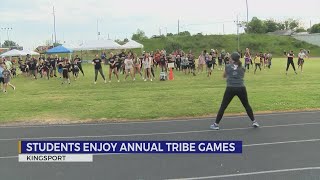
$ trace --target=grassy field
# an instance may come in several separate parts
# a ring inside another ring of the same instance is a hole
[[[222,99],[226,84],[222,76],[222,71],[214,70],[212,78],[207,78],[205,72],[196,76],[189,75],[185,75],[180,72],[175,72],[175,80],[162,82],[158,80],[151,82],[145,82],[138,78],[134,83],[130,79],[125,82],[122,74],[120,84],[114,80],[110,83],[104,84],[100,76],[98,79],[98,84],[93,85],[93,66],[88,64],[84,66],[86,75],[79,78],[76,82],[72,80],[71,85],[61,85],[61,80],[58,78],[48,80],[44,79],[33,80],[29,78],[21,77],[13,79],[12,83],[16,85],[16,91],[10,90],[5,94],[0,92],[0,102],[1,106],[0,121],[4,123],[18,121],[46,123],[53,123],[76,122],[89,120],[152,119],[170,117],[181,117],[212,116],[217,112]],[[286,59],[281,59],[273,59],[272,69],[268,69],[259,71],[254,75],[252,70],[246,74],[245,82],[249,95],[249,99],[255,112],[298,110],[320,108],[320,100],[319,91],[320,87],[319,74],[320,60],[316,59],[306,60],[304,73],[294,74],[292,68],[286,77],[285,72]],[[229,106],[226,113],[238,113],[245,111],[237,97],[235,98]],[[107,69],[105,65],[104,72],[106,73]],[[159,75],[159,69],[155,74]]]

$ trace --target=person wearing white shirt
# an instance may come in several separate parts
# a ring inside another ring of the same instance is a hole
[[[301,68],[301,72],[303,72],[303,68],[304,60],[307,56],[304,52],[304,50],[302,49],[300,49],[300,53],[298,55],[298,69]]]
[[[149,80],[152,81],[151,74],[152,59],[149,55],[149,53],[146,53],[144,58],[143,60],[144,70],[145,76],[144,81],[147,81],[147,79],[151,79]]]
[[[130,72],[130,75],[133,81],[135,81],[133,70],[133,60],[132,55],[133,54],[129,53],[124,62],[125,66],[125,74],[126,72],[125,81],[129,75]]]

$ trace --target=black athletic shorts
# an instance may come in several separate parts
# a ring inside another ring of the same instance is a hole
[[[2,77],[0,77],[0,83],[4,84],[4,78]]]

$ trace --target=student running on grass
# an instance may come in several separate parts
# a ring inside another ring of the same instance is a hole
[[[195,61],[194,56],[191,51],[191,49],[188,55],[189,70],[189,74],[192,73],[194,77],[195,75],[196,77],[195,70]]]
[[[261,56],[257,53],[254,59],[255,67],[254,74],[255,74],[258,67],[259,67],[259,68],[261,72]]]
[[[28,64],[29,70],[31,77],[34,77],[32,78],[37,79],[37,63],[35,59],[33,57],[29,62]]]
[[[294,54],[292,50],[287,54],[287,62],[286,75],[287,75],[290,64],[291,65],[295,73],[296,74],[297,74],[294,63],[293,58],[294,58]]]
[[[69,85],[70,83],[70,78],[69,74],[71,66],[71,64],[70,64],[68,59],[64,59],[63,63],[62,64],[62,71],[63,79],[62,84],[66,83],[66,81]]]
[[[109,62],[109,83],[111,83],[111,79],[112,75],[113,72],[116,77],[118,81],[119,82],[120,82],[119,78],[118,71],[117,67],[118,57],[113,55],[113,53],[110,53],[110,56],[108,60]]]
[[[94,65],[95,73],[95,79],[94,84],[98,83],[95,81],[97,81],[98,73],[99,72],[103,79],[106,84],[106,80],[105,77],[103,73],[102,67],[102,63],[103,63],[101,59],[100,59],[98,54],[94,57],[96,58],[92,60],[92,64]]]
[[[79,67],[77,61],[78,60],[74,60],[71,65],[72,73],[75,81],[76,80],[77,80],[79,73]]]
[[[218,113],[214,124],[211,125],[210,128],[215,130],[219,130],[219,124],[223,116],[225,110],[228,106],[229,104],[232,100],[234,96],[238,96],[243,106],[245,107],[246,111],[252,122],[252,126],[255,127],[259,127],[259,125],[255,120],[251,106],[249,105],[246,88],[243,81],[245,70],[242,66],[239,53],[235,52],[236,53],[232,53],[231,58],[231,63],[225,67],[225,71],[223,76],[227,79],[227,87],[225,91],[223,99]]]
[[[52,66],[51,62],[47,59],[44,61],[43,74],[45,76],[47,76],[48,81],[49,79],[50,75],[50,71],[51,72],[53,67]]]
[[[210,77],[212,75],[213,65],[213,60],[211,56],[210,57],[209,53],[206,53],[205,58],[207,65],[207,74],[208,72],[207,77]]]
[[[307,56],[302,48],[301,50],[300,48],[300,51],[298,55],[298,69],[301,68],[301,72],[303,72],[303,69],[304,61]]]
[[[12,74],[11,73],[4,64],[2,64],[2,68],[3,68],[2,72],[3,84],[3,92],[6,93],[7,91],[7,89],[8,85],[12,87],[14,91],[16,89],[15,86],[10,83],[10,79],[12,78]]]
[[[128,53],[128,55],[125,60],[124,62],[125,66],[125,75],[126,73],[125,77],[125,81],[126,80],[130,73],[130,75],[133,81],[135,81],[133,70],[133,63],[132,54],[130,53]]]
[[[205,61],[205,57],[204,52],[201,52],[198,58],[198,73],[199,75],[201,71],[202,74],[205,64],[206,64]]]
[[[58,72],[61,79],[62,77],[63,67],[62,63],[63,65],[63,61],[61,57],[57,58],[56,59],[57,64],[58,68]]]
[[[52,69],[51,67],[50,72],[50,76],[53,77],[53,76],[56,77],[58,76],[56,75],[57,67],[56,69],[58,62],[57,63],[58,60],[58,55],[56,55],[54,59],[51,55],[49,58],[49,60],[51,64]],[[60,71],[62,71],[61,69]]]
[[[143,76],[141,72],[141,59],[136,55],[138,54],[134,54],[133,58],[134,70],[134,76],[133,74],[134,78],[134,80],[137,73],[140,74],[141,80]]]
[[[146,53],[143,61],[144,68],[145,78],[144,76],[144,81],[147,81],[147,79],[151,79],[149,80],[152,81],[151,74],[152,59],[149,55],[149,53]]]
[[[78,65],[79,69],[83,75],[84,77],[84,72],[82,66],[82,60],[81,59],[77,54],[74,59],[75,62],[77,62],[77,67]]]
[[[181,60],[182,72],[183,70],[184,74],[187,74],[187,70],[189,65],[189,62],[187,58],[183,52],[182,55]]]
[[[245,57],[244,56],[245,62],[245,70],[247,70],[249,72],[251,61],[252,63],[251,59],[251,55],[250,52],[248,48],[246,48]]]
[[[272,59],[272,55],[269,51],[267,54],[268,64],[267,66],[270,70],[271,66],[272,62],[271,64]]]

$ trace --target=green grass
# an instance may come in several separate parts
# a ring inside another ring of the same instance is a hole
[[[153,82],[143,82],[139,77],[135,83],[130,80],[123,81],[124,77],[121,74],[121,82],[117,83],[114,79],[111,84],[104,84],[101,77],[98,78],[98,84],[93,85],[93,69],[92,65],[84,65],[86,77],[81,77],[76,81],[72,81],[71,85],[61,85],[60,79],[44,80],[46,79],[33,80],[29,78],[21,77],[12,80],[12,82],[17,88],[16,92],[10,89],[6,94],[0,93],[1,112],[0,117],[1,122],[25,121],[26,122],[36,120],[42,122],[61,119],[70,121],[87,120],[116,119],[150,119],[168,117],[189,117],[213,115],[217,112],[222,99],[226,84],[222,76],[222,72],[215,70],[211,78],[207,78],[205,73],[195,76],[189,75],[185,75],[179,72],[175,72],[175,80],[162,82],[156,80]],[[274,59],[272,69],[259,71],[254,75],[251,69],[246,75],[245,82],[249,95],[249,100],[255,112],[262,111],[300,110],[305,109],[320,108],[320,97],[318,92],[320,88],[319,73],[320,61],[316,59],[306,60],[304,73],[295,76],[291,68],[287,77],[284,70],[286,63],[286,59]],[[229,106],[226,113],[237,113],[244,112],[244,108],[236,97]],[[108,69],[104,66],[104,73]],[[159,75],[159,69],[156,74]]]

